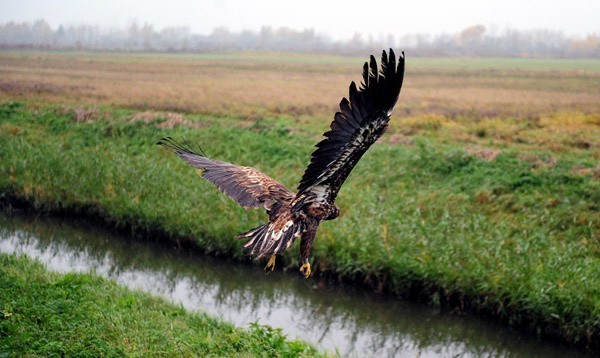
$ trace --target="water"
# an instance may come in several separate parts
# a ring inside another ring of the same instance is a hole
[[[322,349],[339,352],[342,356],[461,357],[502,356],[515,357],[562,357],[585,356],[585,352],[572,349],[550,342],[542,342],[501,326],[469,316],[459,316],[441,313],[423,305],[405,302],[395,298],[354,289],[317,284],[315,280],[306,280],[296,274],[278,271],[266,276],[260,267],[221,260],[157,243],[136,241],[84,222],[22,216],[8,217],[0,214],[0,252],[22,254],[38,259],[52,270],[60,272],[94,272],[133,289],[138,289],[161,296],[192,311],[204,311],[242,327],[248,327],[249,323],[255,322],[281,328],[288,337],[303,339]]]

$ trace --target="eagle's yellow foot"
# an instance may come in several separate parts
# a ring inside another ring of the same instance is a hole
[[[269,273],[273,271],[275,267],[276,255],[272,255],[269,260],[267,264],[264,269],[266,273]]]
[[[301,266],[299,271],[307,278],[310,276],[311,272],[311,270],[310,263],[306,260]]]

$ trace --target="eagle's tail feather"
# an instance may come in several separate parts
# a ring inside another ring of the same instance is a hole
[[[238,239],[248,239],[243,246],[246,250],[249,256],[257,260],[277,254],[279,254],[290,248],[294,242],[296,238],[300,237],[302,230],[302,223],[296,223],[291,219],[280,225],[277,221],[267,223],[237,236]]]

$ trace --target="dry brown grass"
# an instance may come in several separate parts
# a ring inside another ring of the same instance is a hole
[[[97,108],[79,108],[79,107],[74,109],[70,112],[72,112],[73,120],[77,122],[88,122],[96,120],[100,119],[99,118],[99,112]]]
[[[197,56],[45,53],[0,52],[0,94],[4,97],[32,99],[73,104],[107,104],[141,109],[180,112],[197,112],[244,117],[266,113],[285,114],[296,117],[331,116],[342,96],[347,94],[349,80],[360,81],[361,60],[317,63],[307,63],[301,58],[297,61],[277,61],[277,56],[253,58],[243,56],[201,57]],[[600,112],[600,73],[567,71],[561,73],[542,71],[492,71],[451,69],[435,70],[419,66],[419,59],[409,59],[403,97],[397,111],[416,115],[425,113],[456,117],[465,116],[528,115],[575,109],[587,113]]]
[[[19,56],[12,54],[0,53],[0,93],[4,97],[31,99],[72,104],[106,104],[148,110],[157,110],[179,112],[197,112],[244,117],[265,112],[290,114],[295,116],[333,110],[341,94],[345,93],[350,74],[330,73],[327,69],[314,65],[286,65],[272,66],[267,63],[219,61],[157,56],[151,58],[131,56],[125,57],[105,55],[97,56],[92,55],[70,56],[62,54],[45,54]]]
[[[179,126],[183,126],[199,128],[206,126],[204,123],[190,121],[184,118],[184,115],[179,113],[169,112],[143,111],[145,112],[139,112],[135,114],[131,117],[131,121],[134,122],[141,121],[150,124],[154,124],[161,128],[167,128],[171,129]]]
[[[140,117],[166,115],[163,126],[196,125],[182,117],[180,113],[199,113],[240,118],[240,123],[252,123],[265,117],[284,116],[301,122],[328,121],[336,110],[341,97],[347,95],[350,80],[360,81],[362,59],[332,58],[320,62],[320,57],[281,55],[251,55],[245,54],[205,56],[189,55],[17,52],[0,52],[0,97],[8,99],[18,99],[30,102],[59,103],[75,108],[74,119],[79,120],[94,119],[98,105],[120,106],[141,110]],[[535,147],[543,147],[556,151],[572,148],[590,150],[600,159],[600,71],[552,70],[479,69],[468,67],[469,61],[465,60],[466,68],[432,66],[432,62],[408,58],[405,85],[395,113],[404,119],[393,122],[390,131],[399,144],[411,143],[410,136],[419,132],[451,137],[468,145],[490,146],[512,144]],[[320,133],[325,125],[315,130]]]
[[[591,168],[579,165],[577,165],[572,168],[573,172],[579,175],[583,175],[590,176],[596,179],[600,180],[600,165],[597,165]]]
[[[478,146],[468,146],[466,149],[467,154],[471,155],[486,161],[492,161],[502,152],[498,149],[492,148],[486,148]]]

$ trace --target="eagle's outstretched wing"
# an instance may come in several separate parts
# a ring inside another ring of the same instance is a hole
[[[317,149],[313,152],[311,161],[300,182],[298,189],[298,196],[305,194],[311,194],[315,200],[333,202],[341,186],[360,158],[368,149],[384,132],[389,121],[393,108],[397,101],[403,81],[404,69],[404,53],[399,57],[397,66],[394,52],[390,49],[389,58],[383,50],[381,62],[381,69],[379,73],[375,58],[371,55],[369,64],[365,62],[363,73],[363,82],[358,90],[354,82],[350,84],[349,99],[343,98],[340,104],[340,111],[336,113],[333,121],[330,126],[331,130],[323,134],[325,138],[316,145]]]
[[[178,155],[189,164],[199,169],[203,169],[202,177],[208,180],[212,183],[222,192],[240,204],[244,208],[252,208],[262,206],[269,211],[275,203],[292,200],[296,195],[283,185],[265,174],[254,168],[235,165],[230,163],[214,160],[195,152],[190,146],[179,143],[169,137],[165,137],[157,143],[172,151]]]

